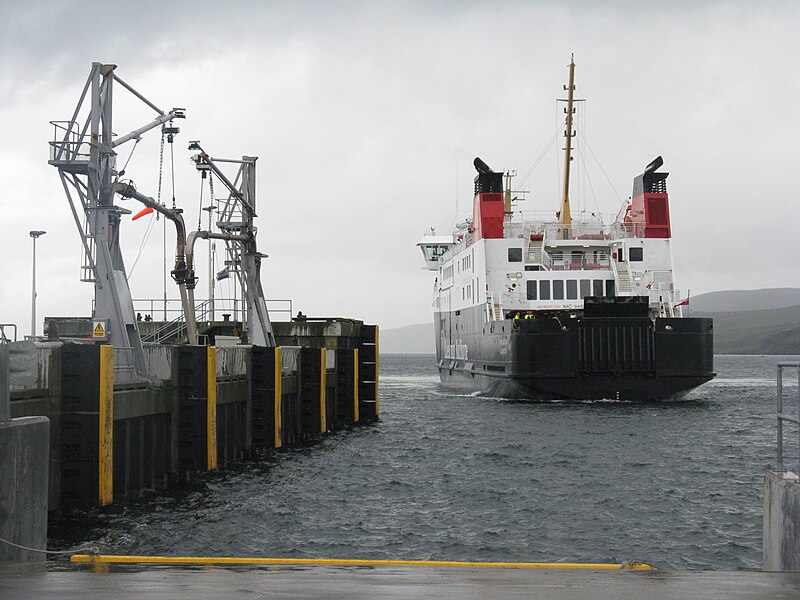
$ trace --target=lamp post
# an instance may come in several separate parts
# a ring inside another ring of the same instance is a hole
[[[47,232],[39,230],[33,230],[28,233],[32,239],[33,244],[32,265],[32,285],[31,330],[31,337],[36,337],[36,301],[37,297],[36,290],[36,240]]]
[[[208,285],[208,310],[210,314],[209,322],[213,322],[215,320],[214,315],[215,309],[214,304],[215,282],[215,274],[213,270],[213,255],[214,245],[213,240],[209,239],[208,250],[208,276],[209,280]],[[213,212],[218,207],[212,204],[201,209],[208,212],[208,232],[211,233]]]

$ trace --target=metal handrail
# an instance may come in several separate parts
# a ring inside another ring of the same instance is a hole
[[[225,316],[225,310],[233,310],[234,321],[244,317],[244,302],[240,299],[216,299],[213,304],[211,300],[204,300],[196,304],[195,309],[197,322],[214,321],[215,314],[221,312]],[[182,308],[164,308],[164,314],[177,315],[169,321],[159,321],[160,325],[156,330],[141,337],[142,342],[152,342],[159,343],[165,336],[181,336],[187,329]],[[289,299],[266,299],[268,310],[271,319],[275,321],[274,314],[281,314],[287,321],[291,320],[293,313],[293,301]],[[133,299],[134,310],[140,309],[151,316],[162,310],[157,304],[164,304],[164,299]],[[281,303],[285,308],[270,308],[269,303]],[[168,303],[177,303],[177,300],[169,299]],[[149,309],[141,308],[143,304],[149,305]]]
[[[159,343],[162,339],[162,335],[166,335],[168,333],[177,336],[181,335],[187,329],[183,313],[180,313],[175,319],[166,322],[162,322],[162,325],[152,333],[142,336],[142,342],[152,342]]]
[[[167,315],[176,320],[184,312],[179,299],[170,298],[165,301],[163,298],[136,298],[132,300],[134,307],[134,312],[139,312],[149,316],[155,321],[160,314]],[[235,320],[239,320],[240,316],[244,314],[245,303],[242,299],[220,298],[215,298],[213,302],[214,311],[210,320],[214,320],[217,314],[233,313]],[[278,320],[275,315],[281,315],[286,321],[291,320],[293,313],[293,301],[289,299],[267,299],[266,301],[271,320]],[[211,313],[212,302],[208,300],[196,303],[199,321],[203,315]],[[207,307],[202,316],[199,311],[203,306]],[[276,303],[281,307],[275,308]]]
[[[176,336],[180,336],[186,331],[187,327],[182,310],[175,319],[165,322],[155,331],[142,337],[142,342],[160,342],[163,336],[169,335]],[[202,321],[206,319],[208,312],[210,301],[206,300],[196,305],[195,310],[198,320]]]
[[[8,343],[12,341],[17,342],[17,325],[10,323],[0,323],[0,343]],[[5,327],[13,328],[13,341],[8,337],[5,331]]]
[[[90,159],[90,144],[87,140],[85,135],[81,135],[78,123],[74,121],[50,121],[50,124],[54,126],[53,140],[49,142],[50,150],[50,161],[59,161],[70,162],[78,160],[87,161]]]
[[[543,235],[546,241],[579,240],[590,244],[594,241],[601,245],[611,240],[644,237],[644,225],[614,221],[605,223],[599,213],[574,217],[571,225],[563,225],[553,218],[553,212],[537,211],[516,211],[511,221],[505,224],[506,237],[526,237],[530,235],[539,234]]]
[[[490,321],[502,320],[503,313],[502,300],[502,295],[498,303],[501,319],[497,319],[495,308],[495,302],[494,293],[487,291],[486,296],[486,305],[488,312],[489,310]]]
[[[136,298],[132,300],[134,307],[134,312],[141,313],[156,321],[162,313],[165,317],[160,321],[180,321],[183,317],[183,309],[180,299],[171,298],[166,301],[162,298]],[[215,306],[215,313],[222,313],[229,311],[236,313],[241,313],[243,309],[243,301],[239,299],[218,299],[214,300]],[[208,315],[211,304],[211,300],[204,300],[196,303],[197,318],[201,319]]]
[[[776,471],[780,473],[785,473],[783,447],[783,421],[793,423],[798,426],[798,443],[800,443],[800,363],[796,362],[779,362],[777,365],[777,408],[776,412],[777,420],[777,435],[776,454],[777,462]],[[787,415],[783,411],[783,370],[786,368],[796,368],[798,371],[798,391],[797,395],[798,403],[798,416]],[[800,474],[800,444],[798,447],[798,474]]]

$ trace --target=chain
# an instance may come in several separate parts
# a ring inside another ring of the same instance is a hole
[[[171,175],[172,197],[172,210],[176,210],[175,185],[174,156],[174,150],[173,137],[171,133],[168,139],[170,145],[171,165]],[[172,126],[172,121],[170,121],[170,126]]]
[[[200,231],[201,229],[201,223],[203,207],[203,197],[204,185],[202,177],[201,179],[200,194],[199,199],[198,222],[197,226],[197,230]]]
[[[215,198],[213,182],[213,171],[209,171],[209,182],[210,198],[210,202],[212,206],[215,204]]]
[[[157,199],[157,203],[161,204],[162,181],[163,173],[163,159],[164,153],[165,135],[162,127],[162,133],[160,147],[159,170],[158,182]],[[157,221],[159,217],[159,214],[156,215]]]
[[[210,197],[209,202],[210,202],[209,206],[216,206],[216,202],[215,197],[213,179],[213,171],[209,171],[209,185]],[[209,211],[209,215],[211,216],[211,211]]]

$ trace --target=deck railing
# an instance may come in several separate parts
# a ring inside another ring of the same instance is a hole
[[[783,441],[784,443],[783,428],[784,422],[792,423],[796,425],[798,429],[798,439],[797,474],[800,475],[800,367],[800,363],[796,362],[780,362],[777,366],[777,433],[776,456],[777,462],[776,471],[782,474],[787,472],[784,462]],[[797,397],[797,414],[794,416],[784,413],[783,400],[783,370],[786,369],[797,369],[798,382]]]
[[[524,221],[513,220],[505,224],[504,228],[505,236],[513,238],[535,236],[542,236],[546,242],[551,242],[563,240],[577,240],[589,243],[595,241],[621,239],[644,236],[644,226],[640,224],[612,222],[608,223],[603,223],[599,215],[587,216],[573,219],[571,225],[563,225],[554,220],[551,213],[543,213],[539,211],[527,211],[520,213],[515,213],[515,217],[520,214]]]

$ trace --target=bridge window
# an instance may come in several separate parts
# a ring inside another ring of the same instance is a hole
[[[593,295],[599,297],[604,296],[604,284],[603,280],[595,280],[591,283],[593,283]]]
[[[527,300],[537,300],[537,281],[527,281]]]
[[[448,246],[444,245],[423,245],[423,252],[427,260],[438,261],[441,256],[448,250]]]
[[[606,294],[604,294],[608,297],[615,297],[615,282],[612,278],[612,280],[606,280],[605,284]]]
[[[564,300],[564,280],[553,280],[552,284],[553,300]]]
[[[587,279],[581,279],[580,282],[580,298],[584,298],[591,295],[591,281]]]

